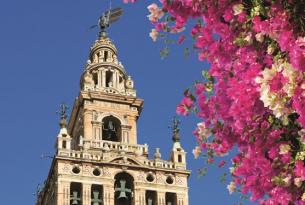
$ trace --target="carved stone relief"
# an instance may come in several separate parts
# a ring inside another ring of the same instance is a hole
[[[163,178],[163,174],[159,173],[157,173],[156,176],[156,182],[160,184],[164,184],[165,183]]]
[[[83,168],[83,175],[87,175],[87,176],[91,175],[91,167],[88,165],[84,165]]]
[[[62,171],[64,174],[68,174],[71,168],[70,169],[70,165],[67,164],[66,163],[62,169]]]
[[[106,167],[104,167],[103,170],[103,175],[109,177],[111,177],[111,173],[109,169]]]

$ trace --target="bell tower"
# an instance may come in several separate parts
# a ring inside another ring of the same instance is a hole
[[[88,60],[80,79],[80,92],[74,103],[69,120],[67,118],[67,106],[62,105],[60,111],[60,129],[56,142],[56,150],[48,176],[42,189],[38,191],[36,205],[188,205],[188,187],[187,180],[191,171],[186,169],[185,152],[180,145],[178,123],[174,121],[173,130],[173,147],[169,160],[163,160],[159,149],[157,147],[152,159],[148,157],[148,144],[141,145],[137,143],[137,121],[141,113],[144,101],[137,96],[133,81],[118,58],[118,51],[102,26],[102,31],[90,50]],[[106,25],[104,21],[99,24]]]

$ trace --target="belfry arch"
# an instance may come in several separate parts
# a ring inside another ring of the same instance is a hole
[[[125,172],[121,172],[115,175],[114,190],[114,205],[135,205],[134,194],[134,178],[129,174]]]
[[[121,121],[117,118],[111,115],[109,116],[107,116],[102,119],[102,138],[103,140],[119,142],[121,141],[121,125],[122,127]]]

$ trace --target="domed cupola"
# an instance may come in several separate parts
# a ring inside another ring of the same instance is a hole
[[[92,46],[85,70],[81,79],[81,86],[82,90],[87,91],[97,91],[105,93],[124,95],[136,97],[136,92],[134,88],[134,83],[130,76],[128,76],[122,64],[118,59],[117,54],[117,50],[111,39],[106,36],[100,36],[98,40],[96,40],[93,46]]]

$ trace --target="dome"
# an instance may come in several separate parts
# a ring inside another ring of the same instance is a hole
[[[96,40],[94,44],[91,48],[91,54],[98,50],[103,48],[107,48],[111,49],[113,53],[117,54],[117,50],[111,39],[107,37],[102,37],[97,40]]]

